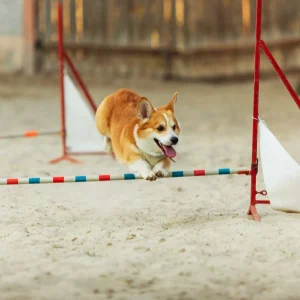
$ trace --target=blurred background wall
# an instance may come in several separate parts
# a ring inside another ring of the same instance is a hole
[[[62,0],[64,11],[64,23],[65,47],[72,56],[78,68],[83,74],[110,77],[129,77],[198,79],[216,79],[234,77],[253,76],[253,62],[255,19],[255,0],[107,0]],[[32,51],[32,60],[27,61],[27,66],[23,63],[25,71],[44,72],[57,72],[57,14],[56,10],[57,0],[0,0],[0,10],[6,12],[6,20],[1,18],[0,22],[6,25],[1,33],[12,38],[21,37],[22,33],[21,18],[23,13],[26,56],[22,58],[26,60]],[[265,0],[263,10],[263,36],[280,64],[286,72],[300,69],[300,0]],[[262,72],[266,74],[273,72],[272,66],[262,59]],[[10,60],[5,61],[7,71],[13,65]],[[20,59],[16,65],[22,66]]]
[[[0,72],[14,72],[22,70],[24,61],[23,56],[23,21],[22,23],[23,15],[23,0],[0,0]]]

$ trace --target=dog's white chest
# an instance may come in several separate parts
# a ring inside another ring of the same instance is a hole
[[[141,153],[142,159],[143,159],[149,163],[152,168],[160,161],[164,159],[165,157],[165,155],[155,156],[153,156],[141,151]]]

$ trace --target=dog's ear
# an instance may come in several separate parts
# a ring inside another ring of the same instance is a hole
[[[177,102],[177,98],[178,94],[179,93],[175,92],[171,99],[165,107],[166,110],[170,110],[170,111],[174,112],[175,103]]]
[[[138,103],[137,110],[137,116],[142,120],[151,118],[152,115],[154,111],[154,109],[152,105],[148,99],[144,97],[141,97]]]

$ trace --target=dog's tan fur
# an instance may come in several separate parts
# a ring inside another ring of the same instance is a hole
[[[171,135],[170,123],[176,137],[180,132],[179,124],[174,114],[174,107],[177,97],[177,93],[175,93],[167,105],[155,109],[147,98],[140,96],[132,90],[126,89],[121,89],[106,97],[97,109],[96,116],[96,125],[99,131],[105,138],[107,152],[114,152],[115,156],[119,161],[128,165],[133,172],[140,175],[146,179],[152,181],[159,177],[163,177],[168,172],[170,165],[170,159],[164,155],[163,151],[154,143],[153,136],[157,136],[163,139],[167,139],[167,134]],[[170,128],[164,132],[158,132],[158,127],[162,124],[167,124]]]

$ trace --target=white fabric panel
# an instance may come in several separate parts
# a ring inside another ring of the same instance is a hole
[[[104,152],[104,138],[98,131],[95,124],[95,119],[94,114],[88,103],[81,95],[72,81],[68,74],[64,74],[65,102],[65,111],[66,133],[66,145],[68,153],[79,153],[100,152]]]
[[[261,119],[259,123],[260,135],[260,147],[261,161],[264,181],[271,205],[273,209],[288,212],[300,212],[300,166],[289,154],[283,147],[263,122]]]

